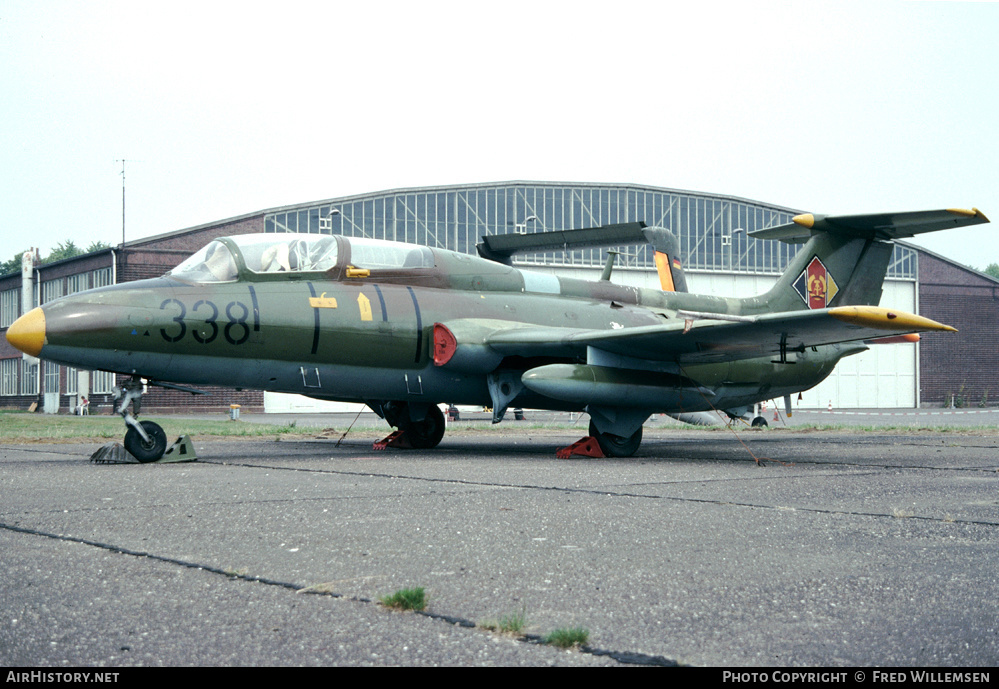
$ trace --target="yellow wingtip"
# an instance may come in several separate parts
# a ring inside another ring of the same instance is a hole
[[[956,328],[911,313],[871,306],[844,306],[830,309],[829,314],[841,321],[856,325],[898,332],[937,331],[948,332],[957,332]]]
[[[990,222],[983,212],[978,209],[973,207],[972,209],[952,208],[947,208],[947,212],[966,217],[973,217],[980,218],[982,222]]]
[[[810,229],[814,226],[815,220],[814,214],[809,213],[801,214],[793,217],[792,221],[797,224]]]

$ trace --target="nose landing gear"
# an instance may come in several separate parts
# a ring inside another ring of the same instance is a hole
[[[134,426],[130,426],[126,432],[124,440],[124,447],[141,463],[153,462],[161,458],[165,453],[167,439],[162,427],[152,421],[144,420]]]
[[[124,420],[127,428],[124,440],[124,448],[141,463],[154,462],[162,457],[166,449],[166,435],[162,428],[154,422],[146,420],[139,422],[135,418],[139,413],[144,386],[139,378],[131,377],[119,387],[114,387],[113,394],[119,401],[116,411]],[[129,410],[130,404],[134,411],[134,416]]]
[[[159,462],[167,453],[171,457],[165,461],[193,461],[195,458],[189,436],[183,436],[167,451],[166,433],[157,423],[147,420],[137,421],[141,405],[141,398],[146,384],[138,377],[132,376],[120,386],[113,389],[113,395],[119,402],[115,412],[122,416],[127,428],[124,440],[124,448],[141,463]],[[193,395],[209,394],[203,391],[167,383],[149,381],[148,384],[189,393]],[[175,459],[178,455],[184,458]],[[133,411],[129,412],[130,404]]]

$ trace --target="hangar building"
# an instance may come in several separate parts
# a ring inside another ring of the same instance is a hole
[[[403,241],[474,254],[481,235],[568,229],[635,221],[667,228],[677,235],[690,291],[725,296],[751,296],[768,290],[799,246],[750,238],[748,232],[789,222],[800,210],[728,196],[638,185],[514,181],[390,190],[269,209],[127,243],[116,247],[0,276],[0,333],[30,307],[85,289],[161,275],[215,237],[260,232],[329,233]],[[957,335],[933,334],[917,344],[879,345],[841,362],[831,377],[795,402],[802,408],[977,406],[999,396],[999,281],[918,247],[899,243],[890,261],[881,305],[921,314],[959,328]],[[29,362],[0,337],[0,408],[28,409],[32,404],[51,413],[72,411],[81,396],[89,395],[92,410],[109,410],[115,377],[111,373],[78,371],[46,362]],[[173,411],[197,409],[227,411],[231,403],[250,410],[297,411],[328,409],[328,403],[254,391],[215,390],[211,395],[194,397],[175,391],[154,388],[143,400],[145,410]],[[605,262],[606,248],[520,257],[517,266],[596,280]],[[651,246],[622,247],[611,280],[623,284],[659,288]]]

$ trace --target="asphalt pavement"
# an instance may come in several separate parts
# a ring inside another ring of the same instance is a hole
[[[999,654],[999,435],[978,431],[889,431],[691,430],[652,423],[636,458],[556,460],[554,451],[578,438],[577,429],[530,420],[522,426],[507,422],[489,431],[462,431],[456,423],[436,451],[372,450],[381,429],[361,423],[344,439],[319,427],[293,440],[194,440],[198,462],[175,464],[92,464],[87,460],[100,443],[0,446],[0,665],[64,667],[322,665],[616,666],[685,664],[699,666],[993,666]],[[378,597],[409,587],[424,587],[429,603],[424,613],[388,611]],[[564,651],[540,641],[555,629],[584,628],[589,636],[583,647]],[[513,615],[527,620],[519,636],[488,632],[483,624]]]
[[[770,403],[761,410],[761,414],[771,428],[796,428],[811,426],[823,428],[838,427],[893,428],[899,427],[956,429],[961,428],[999,429],[999,408],[848,408],[836,409],[792,408],[791,416],[786,415],[783,405]],[[353,427],[389,429],[385,423],[365,406],[359,404],[357,411],[319,414],[271,413],[243,413],[239,420],[277,425],[295,424],[302,427],[331,427],[343,430]],[[540,426],[554,429],[574,427],[586,431],[590,419],[586,414],[535,410],[523,410],[524,422],[516,421],[509,410],[501,426],[496,427],[512,433],[518,433],[517,426]],[[490,427],[492,414],[488,411],[463,408],[456,427],[471,426]],[[687,429],[692,427],[667,416],[656,414],[646,424],[646,428],[665,428],[672,427]],[[719,427],[733,421],[716,413],[711,413],[712,417]],[[744,421],[734,421],[735,427],[745,427]],[[220,411],[217,417],[224,417],[227,413]],[[204,418],[200,415],[191,418]]]

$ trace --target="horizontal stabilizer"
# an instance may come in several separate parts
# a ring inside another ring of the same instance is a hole
[[[508,264],[511,257],[515,254],[570,250],[595,247],[627,245],[647,242],[646,238],[642,231],[647,225],[643,222],[631,222],[580,229],[538,232],[521,234],[517,233],[493,235],[483,235],[481,243],[476,246],[481,257]]]
[[[828,232],[863,238],[887,241],[912,237],[918,234],[989,222],[988,218],[978,209],[945,209],[941,210],[860,215],[829,216],[809,214],[796,215],[790,224],[753,231],[748,234],[755,238],[780,240],[791,243],[797,243],[818,232]]]
[[[651,244],[654,249],[655,262],[663,291],[674,292],[688,292],[679,256],[679,242],[676,236],[662,227],[649,227],[641,221],[577,229],[491,235],[484,235],[476,248],[481,257],[507,265],[512,265],[512,256],[519,254],[575,250],[599,247],[613,247],[638,244]],[[609,280],[613,258],[605,269],[603,280]]]

